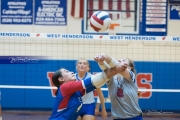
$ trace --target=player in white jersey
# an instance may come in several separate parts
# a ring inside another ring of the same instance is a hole
[[[79,118],[78,116],[78,120],[95,120],[95,102],[94,95],[93,91],[88,93],[82,97],[83,104],[81,112]],[[83,80],[91,77],[91,76],[90,72],[89,74],[90,66],[89,62],[85,59],[82,58],[80,59],[76,62],[76,70],[77,68],[76,79],[79,80]],[[102,106],[102,117],[105,119],[107,116],[107,114],[104,102],[104,96],[100,88],[97,88],[96,90],[100,98],[100,99]]]
[[[111,67],[110,62],[111,61],[117,62],[117,64],[127,64],[127,69],[123,72],[114,76],[107,84],[111,102],[111,111],[112,119],[115,120],[142,120],[142,112],[140,106],[139,108],[138,99],[138,88],[135,80],[135,72],[134,65],[132,61],[126,58],[124,58],[118,61],[113,58],[112,58],[107,55],[103,54],[99,54],[94,57],[95,61],[97,61],[101,69],[104,70]]]

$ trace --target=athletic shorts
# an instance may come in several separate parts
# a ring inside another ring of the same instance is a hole
[[[125,119],[113,119],[116,120],[143,120],[142,115],[141,113],[139,116],[133,118]]]
[[[92,104],[83,104],[82,108],[80,112],[80,115],[79,116],[83,117],[85,115],[90,115],[95,116],[95,103],[90,103]]]

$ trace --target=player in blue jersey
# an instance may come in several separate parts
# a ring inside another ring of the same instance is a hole
[[[78,120],[95,120],[95,100],[93,91],[90,92],[86,94],[82,97],[83,104],[82,109],[78,118]],[[91,74],[89,73],[90,69],[90,64],[86,59],[82,58],[81,57],[78,61],[77,59],[76,65],[77,73],[74,75],[76,75],[76,79],[79,80],[83,80],[88,78],[91,77]],[[104,101],[104,96],[100,88],[97,88],[96,90],[100,100],[100,102],[102,106],[102,110],[101,114],[104,119],[106,119],[107,115],[107,114]]]
[[[112,119],[115,120],[143,120],[142,116],[142,112],[139,106],[138,101],[138,87],[135,80],[135,71],[133,62],[130,59],[124,58],[120,60],[119,61],[119,62],[114,59],[112,60],[112,58],[107,55],[103,54],[101,54],[96,56],[94,60],[98,62],[101,69],[103,70],[111,68],[111,64],[109,62],[111,61],[116,61],[118,65],[119,64],[126,64],[128,65],[124,72],[121,72],[121,73],[114,76],[107,84],[111,102],[112,102],[111,107],[111,111]]]
[[[117,65],[116,63],[112,63],[115,61],[111,61],[111,63],[115,66],[112,68],[108,69],[104,71],[91,76],[91,77],[84,80],[81,80],[77,81],[74,73],[69,71],[66,69],[62,68],[56,71],[53,75],[52,80],[54,85],[58,88],[56,94],[54,105],[51,116],[50,116],[49,120],[76,120],[78,117],[81,110],[82,104],[82,97],[83,95],[92,91],[97,88],[99,88],[105,84],[109,79],[115,75],[120,72],[122,72],[128,67],[125,65]]]

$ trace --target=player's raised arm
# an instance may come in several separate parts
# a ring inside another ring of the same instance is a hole
[[[63,68],[56,71],[53,76],[52,78],[53,82],[54,85],[59,88],[59,87],[64,88],[66,92],[65,92],[67,96],[67,94],[71,94],[79,90],[86,89],[87,91],[91,91],[96,88],[98,88],[104,85],[110,79],[115,75],[121,71],[123,71],[126,69],[119,65],[118,65],[114,67],[106,70],[104,71],[91,76],[91,77],[82,81],[77,81],[74,73],[69,71],[68,70]],[[69,83],[70,81],[72,85],[68,85],[64,83],[66,83],[71,84]],[[83,83],[81,84],[79,84],[79,82]]]
[[[131,76],[128,70],[129,69],[125,69],[128,67],[128,64],[126,62],[122,61],[123,60],[118,61],[110,56],[106,54],[103,53],[95,55],[94,59],[97,63],[98,62],[99,67],[103,70],[105,70],[109,68],[112,68],[119,64],[120,67],[121,65],[121,68],[125,68],[121,70],[122,69],[119,69],[119,73],[127,79],[131,78]]]

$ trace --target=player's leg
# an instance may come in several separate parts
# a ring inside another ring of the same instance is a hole
[[[77,120],[83,120],[84,110],[84,104],[83,104],[80,112]]]
[[[79,115],[77,120],[82,120],[82,117],[80,116]]]
[[[89,115],[84,115],[83,118],[83,120],[95,120],[95,116]]]

